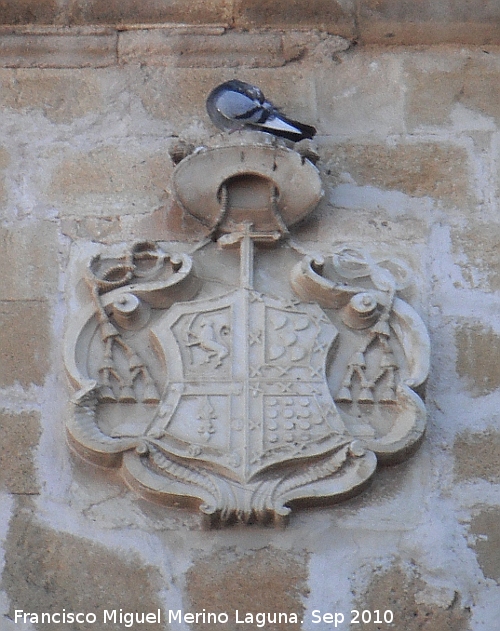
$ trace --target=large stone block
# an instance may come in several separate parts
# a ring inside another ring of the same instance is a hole
[[[447,206],[457,206],[461,208],[470,208],[472,201],[472,196],[467,152],[461,147],[455,145],[435,142],[418,142],[410,144],[401,143],[393,145],[383,144],[343,144],[330,147],[331,157],[327,155],[325,169],[328,176],[338,183],[348,175],[357,186],[370,186],[393,191],[399,191],[409,196],[418,198],[427,197],[438,200]]]
[[[464,49],[460,51],[453,50],[447,51],[418,53],[405,60],[405,69],[408,78],[407,111],[407,120],[410,128],[427,125],[450,125],[453,108],[459,104],[477,114],[491,118],[497,126],[500,121],[500,105],[496,88],[500,79],[500,59],[493,48],[491,51],[485,50]]]
[[[406,119],[409,129],[414,129],[421,126],[443,126],[451,124],[451,111],[460,98],[460,93],[463,88],[465,59],[463,55],[451,51],[445,54],[419,53],[408,57],[405,61],[405,73],[407,78],[406,111]]]
[[[3,300],[34,300],[47,298],[56,291],[58,279],[58,237],[56,224],[48,221],[40,221],[17,226],[12,224],[9,228],[0,226],[0,240],[2,244],[0,251],[0,282]]]
[[[61,3],[56,0],[0,0],[0,24],[10,24],[14,25],[25,24],[54,24],[61,21]]]
[[[211,612],[228,612],[231,629],[237,631],[249,628],[249,624],[236,624],[234,617],[237,609],[241,620],[247,611],[254,616],[259,612],[272,614],[277,612],[298,614],[299,625],[305,609],[303,600],[307,594],[307,568],[306,557],[269,546],[262,549],[246,553],[229,548],[223,549],[195,561],[186,575],[187,603],[185,609],[191,611],[202,611],[209,602]],[[266,624],[265,628],[270,631],[286,630],[291,631],[300,628],[296,623],[287,623]],[[193,631],[220,631],[220,624],[193,624]]]
[[[495,88],[500,79],[500,58],[497,49],[492,49],[491,53],[487,50],[482,50],[468,51],[467,58],[467,63],[464,69],[463,87],[460,96],[460,101],[463,105],[489,117],[493,118],[496,125],[500,125],[500,104],[497,91]]]
[[[495,2],[471,3],[466,0],[455,0],[448,2],[429,0],[363,0],[359,4],[362,15],[371,17],[373,19],[386,19],[411,22],[418,21],[422,22],[430,20],[435,21],[456,22],[469,21],[486,23],[500,18],[500,8]]]
[[[252,27],[284,27],[297,26],[323,29],[333,33],[347,37],[353,36],[355,32],[355,6],[353,0],[317,0],[313,3],[302,0],[235,0],[235,26]]]
[[[359,4],[358,22],[360,37],[364,42],[383,42],[395,44],[428,44],[444,42],[472,43],[481,44],[499,41],[500,33],[499,23],[500,11],[499,5],[493,2],[471,3],[466,0],[454,0],[453,2],[426,0],[362,0]]]
[[[193,0],[187,3],[183,0],[150,0],[146,2],[139,0],[73,0],[69,5],[67,15],[69,24],[135,24],[166,23],[177,22],[191,24],[222,23],[229,23],[231,19],[232,0]]]
[[[348,186],[345,191],[338,189],[332,192],[330,202],[325,201],[306,224],[297,233],[297,238],[311,242],[309,247],[328,251],[331,247],[332,234],[337,242],[349,242],[355,234],[356,242],[371,246],[376,243],[383,244],[381,249],[386,248],[389,256],[399,257],[417,270],[417,279],[423,273],[424,251],[430,230],[427,214],[423,208],[420,217],[417,210],[405,214],[400,207],[399,212],[393,208],[399,202],[383,195],[370,197],[370,194],[358,196],[359,208],[355,204],[355,198],[352,187]],[[346,208],[341,206],[346,196],[351,198],[353,203]],[[367,207],[363,208],[361,203],[369,197],[371,204],[366,203]],[[407,250],[410,245],[411,251]]]
[[[0,429],[2,437],[0,443],[0,489],[4,489],[13,494],[34,494],[38,492],[39,488],[35,472],[35,466],[33,460],[33,449],[37,446],[40,434],[40,425],[38,415],[34,413],[25,413],[17,414],[0,409]]]
[[[459,435],[455,440],[453,448],[455,459],[455,477],[459,480],[471,480],[478,479],[487,480],[498,485],[500,481],[500,434],[492,432],[476,433],[470,433],[466,432]]]
[[[69,631],[76,628],[87,631],[99,628],[117,631],[126,628],[124,622],[109,620],[104,625],[104,610],[128,613],[157,613],[161,606],[157,595],[161,587],[160,578],[155,568],[144,565],[136,558],[113,552],[101,545],[94,544],[85,539],[66,533],[57,532],[39,524],[34,516],[32,503],[21,500],[10,523],[10,528],[5,545],[5,565],[2,577],[2,586],[9,596],[11,603],[9,617],[14,620],[14,609],[20,609],[26,612],[75,612],[96,613],[97,623],[69,624],[56,625],[39,623],[34,626],[41,631],[51,631],[56,626]],[[161,622],[137,624],[132,627],[147,631],[162,631],[168,628],[162,611]]]
[[[39,385],[43,384],[50,365],[50,314],[47,304],[43,301],[24,301],[20,300],[11,302],[0,301],[0,387],[10,386],[18,382],[25,387],[29,387],[32,383]]]
[[[26,34],[1,34],[0,39],[0,66],[7,67],[71,68],[86,67],[102,67],[116,64],[116,33],[85,34],[66,32],[55,34]]]
[[[150,153],[144,149],[138,151],[133,149],[124,150],[111,146],[84,152],[69,152],[59,161],[59,156],[52,153],[49,159],[58,160],[58,165],[54,168],[53,175],[46,194],[46,202],[52,204],[58,209],[61,216],[104,216],[111,217],[129,214],[139,214],[152,211],[165,202],[172,164],[165,149],[165,153]]]
[[[496,507],[491,507],[483,510],[472,519],[470,527],[470,531],[475,540],[472,545],[475,550],[478,562],[485,577],[495,580],[500,585],[500,508]]]
[[[463,322],[455,329],[455,339],[457,351],[456,368],[458,375],[464,379],[463,384],[472,396],[481,396],[486,395],[500,388],[500,365],[498,361],[500,354],[500,336],[490,328],[477,323]]]
[[[498,253],[500,245],[500,225],[493,222],[483,223],[469,221],[467,229],[456,229],[452,232],[453,246],[456,261],[461,270],[463,279],[470,288],[488,291],[498,291],[500,287],[500,268],[498,264]]]
[[[92,113],[98,113],[106,107],[106,97],[103,86],[113,81],[112,71],[88,69],[77,70],[61,69],[18,69],[16,72],[5,70],[0,74],[0,102],[2,106],[24,113],[31,113],[38,110],[51,121],[55,123],[69,123],[76,119]]]
[[[416,572],[407,572],[399,565],[394,565],[385,571],[374,575],[365,593],[357,596],[355,609],[360,611],[367,610],[372,612],[379,611],[382,619],[385,611],[389,610],[393,613],[394,619],[393,625],[384,625],[378,628],[390,628],[403,629],[407,631],[469,631],[470,609],[462,606],[459,590],[450,589],[452,597],[448,606],[444,607],[437,604],[423,602],[420,593],[425,588],[425,584],[418,576]],[[360,627],[359,623],[350,625],[350,631],[356,631]],[[449,582],[453,586],[453,576]]]
[[[119,58],[122,63],[139,63],[145,65],[164,65],[172,67],[262,67],[283,66],[287,61],[283,50],[281,34],[277,32],[257,33],[244,33],[226,32],[222,29],[214,33],[195,33],[177,33],[177,29],[150,29],[152,30],[129,31],[119,35]]]
[[[341,63],[325,62],[320,66],[316,74],[316,90],[318,105],[319,133],[337,138],[363,136],[385,137],[389,134],[396,134],[404,131],[404,82],[402,74],[401,57],[371,50],[370,54],[344,54],[341,58]]]

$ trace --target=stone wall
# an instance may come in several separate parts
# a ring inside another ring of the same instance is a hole
[[[302,0],[191,0],[188,6],[181,0],[1,0],[0,5],[0,24],[10,28],[24,25],[39,26],[79,27],[89,25],[105,25],[125,30],[142,25],[178,24],[201,25],[209,24],[238,29],[259,28],[289,28],[316,29],[356,39],[364,43],[404,44],[456,42],[481,45],[500,42],[500,8],[494,0],[483,2],[471,2],[467,0],[317,0],[313,2]]]
[[[136,629],[254,629],[256,624],[234,624],[234,612],[296,612],[299,623],[267,624],[266,629],[332,629],[335,623],[318,622],[316,611],[345,614],[340,628],[471,631],[497,628],[500,597],[500,487],[499,456],[500,350],[498,249],[500,233],[497,205],[500,180],[500,50],[483,41],[468,46],[467,30],[449,30],[465,43],[413,48],[354,45],[340,37],[365,33],[364,38],[399,40],[399,2],[366,2],[359,12],[347,0],[311,14],[306,3],[291,3],[290,21],[312,29],[226,30],[218,3],[191,3],[187,17],[182,3],[170,2],[168,17],[203,26],[129,29],[102,27],[4,29],[0,37],[0,187],[2,247],[0,251],[0,539],[0,630],[124,629],[125,623],[52,624],[14,621],[15,612],[95,612],[101,621],[103,609],[162,613],[162,623],[137,624]],[[117,244],[139,238],[175,241],[202,239],[204,229],[170,211],[172,162],[168,151],[180,140],[199,146],[217,134],[205,113],[205,96],[216,83],[236,76],[259,85],[288,114],[318,126],[319,167],[327,194],[310,220],[294,234],[306,246],[326,252],[337,243],[379,246],[410,263],[416,280],[404,295],[427,323],[433,346],[432,369],[426,391],[429,430],[419,451],[408,462],[381,470],[369,490],[337,507],[297,512],[284,532],[248,526],[205,532],[196,514],[143,501],[125,487],[117,471],[95,468],[72,456],[64,439],[71,392],[62,366],[62,340],[67,312],[64,296],[69,258],[75,247],[91,253],[94,243]],[[79,24],[128,21],[122,14],[134,3],[110,3],[105,18],[100,2],[0,3],[4,24]],[[241,27],[275,26],[277,3],[226,3]],[[168,610],[229,612],[228,625],[167,623]],[[394,611],[394,624],[350,624],[351,610]],[[421,34],[439,33],[438,3],[427,2],[418,16]],[[488,23],[488,33],[498,32],[498,10],[491,1],[469,29]],[[455,3],[447,21],[467,22],[467,3]],[[163,21],[162,3],[145,3],[153,9],[139,21]],[[332,35],[323,30],[329,14],[340,25]]]

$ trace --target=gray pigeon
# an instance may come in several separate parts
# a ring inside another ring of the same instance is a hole
[[[306,138],[311,139],[316,133],[316,129],[312,126],[301,123],[283,116],[271,102],[267,101],[259,88],[250,84],[235,79],[221,84],[212,90],[207,98],[206,107],[210,118],[216,127],[222,130],[230,132],[246,128],[262,131],[297,142]]]

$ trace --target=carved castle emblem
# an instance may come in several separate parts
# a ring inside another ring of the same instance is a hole
[[[125,481],[141,495],[175,506],[198,507],[211,527],[236,522],[282,523],[294,507],[337,502],[360,491],[374,474],[376,465],[405,459],[419,444],[425,429],[425,408],[415,389],[427,378],[430,340],[418,314],[396,294],[411,281],[407,265],[341,244],[328,258],[305,254],[291,238],[287,227],[303,218],[316,206],[323,192],[315,166],[285,147],[266,144],[233,145],[196,152],[179,163],[174,174],[175,194],[182,208],[210,226],[212,237],[188,250],[176,243],[175,251],[165,243],[141,242],[114,253],[101,248],[93,257],[74,255],[74,277],[85,276],[87,292],[74,291],[73,311],[66,341],[66,367],[76,390],[67,430],[71,445],[83,457],[102,466],[121,467]]]

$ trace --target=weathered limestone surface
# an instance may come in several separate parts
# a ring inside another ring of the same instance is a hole
[[[120,59],[126,63],[139,63],[147,65],[165,65],[177,67],[208,66],[216,67],[261,66],[283,66],[288,60],[282,52],[282,36],[278,33],[229,33],[223,37],[224,29],[219,28],[211,33],[205,29],[201,33],[180,34],[159,29],[151,30],[130,31],[123,33],[119,40],[120,45],[119,52]],[[232,55],[227,55],[228,45],[232,50]]]
[[[422,125],[438,126],[452,123],[453,108],[458,104],[484,114],[498,122],[500,111],[492,79],[498,73],[498,59],[496,55],[490,56],[488,48],[477,50],[461,50],[449,63],[443,64],[444,59],[437,49],[434,54],[425,55],[425,59],[418,53],[410,58],[405,65],[409,78],[410,85],[408,111],[408,124],[412,127],[418,127]]]
[[[48,121],[58,124],[70,123],[87,115],[98,115],[102,108],[107,94],[103,91],[101,78],[111,80],[111,76],[104,71],[98,72],[94,69],[66,70],[59,69],[42,71],[38,68],[25,68],[12,72],[6,71],[1,74],[2,90],[1,105],[13,111],[39,110]]]
[[[0,252],[0,278],[3,300],[42,300],[57,289],[58,277],[58,228],[55,222],[47,221],[39,222],[18,222],[22,225],[0,228],[0,237],[2,244],[2,248]],[[40,325],[34,325],[35,329]]]
[[[476,396],[485,395],[496,391],[500,385],[499,375],[496,369],[496,358],[500,348],[500,336],[493,330],[475,322],[461,322],[457,327],[456,332],[457,358],[456,369],[459,376],[465,378],[471,393]]]
[[[116,33],[84,34],[75,33],[66,33],[62,36],[48,33],[24,35],[5,33],[0,40],[0,52],[3,67],[96,67],[109,66],[116,62]]]
[[[500,456],[500,435],[493,432],[487,431],[483,433],[478,433],[468,432],[458,435],[453,445],[455,460],[455,474],[458,481],[477,480],[482,479],[497,484],[500,480],[500,473],[496,464]]]
[[[0,190],[0,198],[4,204],[6,200],[5,199],[6,191],[4,183],[5,174],[5,170],[10,162],[10,158],[8,153],[3,147],[0,151],[0,167],[1,171]]]
[[[343,36],[353,36],[355,32],[355,5],[353,0],[330,1],[326,0],[320,0],[314,4],[297,0],[272,2],[268,0],[259,0],[255,2],[248,0],[235,0],[234,4],[235,18],[235,23],[244,27],[259,26],[293,26],[298,24],[312,28],[319,28],[325,30],[332,30],[336,33]]]
[[[111,206],[117,215],[135,214],[148,211],[160,205],[164,199],[171,167],[161,152],[156,155],[135,146],[119,148],[107,146],[89,152],[81,151],[66,151],[51,150],[45,158],[54,165],[53,174],[46,193],[47,204],[57,200],[61,215],[89,215],[88,209],[93,208],[95,215],[107,214]]]
[[[487,43],[498,40],[499,30],[500,9],[495,2],[477,3],[470,3],[465,0],[456,0],[452,2],[421,0],[414,2],[410,0],[361,0],[358,4],[358,26],[365,42],[387,42],[412,44],[457,41],[465,43]]]
[[[356,184],[363,186],[370,186],[389,191],[400,191],[414,198],[432,197],[446,205],[466,207],[473,202],[469,199],[471,184],[468,180],[467,155],[465,150],[451,144],[428,142],[401,144],[397,142],[388,146],[384,144],[351,144],[347,146],[337,145],[332,148],[332,156],[327,163],[327,168],[331,171],[329,175],[338,180],[342,173],[349,173]]]
[[[462,605],[459,593],[453,594],[449,603],[438,605],[432,605],[422,602],[422,590],[425,586],[420,579],[413,568],[405,568],[395,565],[382,572],[375,572],[365,593],[358,596],[357,604],[360,609],[376,610],[382,601],[393,612],[396,618],[405,619],[405,626],[408,631],[467,631],[469,627],[469,621],[471,616],[470,607]],[[357,629],[357,625],[351,625],[351,630]]]
[[[312,611],[344,613],[348,630],[350,609],[393,610],[395,628],[431,631],[480,631],[497,628],[500,572],[498,553],[500,406],[499,242],[498,199],[500,184],[500,58],[497,3],[420,2],[330,2],[321,15],[311,11],[312,3],[291,3],[285,22],[279,20],[280,3],[191,3],[145,3],[135,17],[145,23],[134,31],[126,26],[135,3],[0,2],[0,18],[6,26],[0,34],[0,288],[0,629],[14,631],[13,610],[79,610],[227,610],[232,624],[236,608],[257,612],[280,606],[305,621],[287,628],[315,631]],[[120,250],[124,243],[145,239],[194,243],[207,236],[207,228],[172,205],[172,155],[220,138],[205,113],[204,99],[214,84],[235,77],[256,83],[285,113],[317,125],[318,166],[326,193],[315,213],[292,233],[299,244],[324,254],[344,241],[381,250],[408,263],[417,283],[400,291],[426,321],[433,342],[432,371],[425,390],[429,429],[421,448],[407,463],[383,470],[365,494],[340,506],[298,513],[285,532],[241,527],[205,533],[196,514],[139,500],[115,474],[74,460],[64,440],[64,425],[71,393],[61,362],[61,343],[67,315],[68,262],[75,251],[90,257],[102,244]],[[350,38],[379,43],[442,42],[435,46],[350,46]],[[147,28],[147,23],[178,20],[197,27]],[[49,628],[33,624],[25,630]]]
[[[161,606],[156,596],[159,585],[158,576],[155,569],[142,564],[133,557],[129,557],[89,541],[85,538],[54,531],[40,523],[34,518],[29,500],[21,498],[12,519],[10,534],[5,547],[5,564],[2,582],[5,590],[11,598],[11,608],[6,619],[14,619],[15,609],[33,612],[54,611],[61,612],[71,604],[74,612],[94,612],[103,626],[117,631],[124,628],[123,621],[108,618],[104,626],[104,611],[151,612],[157,613]],[[167,624],[143,623],[140,627],[149,631],[168,628]],[[55,627],[50,623],[39,624],[34,628],[49,631]],[[95,628],[94,624],[85,622],[78,627],[87,630]],[[75,628],[74,624],[60,624],[65,629]]]
[[[42,300],[7,300],[0,302],[0,356],[2,360],[0,370],[0,383],[4,386],[9,386],[18,383],[25,387],[35,384],[40,385],[44,382],[50,365],[49,358],[51,352],[50,325],[50,314],[47,302]]]
[[[472,521],[471,526],[471,532],[474,538],[472,546],[475,548],[480,566],[485,576],[499,583],[500,579],[499,564],[500,564],[499,553],[500,534],[499,523],[499,512],[498,507],[484,509],[477,514]]]
[[[496,2],[470,2],[466,0],[418,0],[317,0],[313,3],[306,0],[229,0],[191,1],[188,7],[180,0],[149,0],[145,2],[138,0],[22,0],[4,0],[0,5],[0,24],[14,26],[31,24],[67,26],[82,25],[107,25],[129,28],[136,25],[173,23],[198,25],[215,24],[245,29],[256,27],[287,27],[316,28],[347,37],[353,37],[365,43],[400,44],[422,44],[452,42],[481,45],[500,42],[500,10]]]
[[[33,450],[37,447],[40,433],[40,425],[38,415],[33,413],[16,414],[3,410],[0,413],[2,432],[2,441],[0,445],[0,487],[10,493],[17,494],[37,494],[39,490],[33,459]]]
[[[220,549],[215,554],[201,556],[186,573],[187,594],[190,608],[195,611],[201,611],[209,602],[211,611],[221,612],[239,610],[239,620],[245,619],[245,613],[250,613],[255,617],[259,612],[270,614],[277,612],[295,612],[301,620],[305,614],[304,599],[308,594],[307,579],[307,558],[302,554],[296,554],[269,546],[250,553],[233,548]],[[266,624],[269,629],[284,630],[296,628],[296,624],[283,622],[274,624]],[[215,631],[221,626],[217,624],[196,624],[193,629]],[[234,629],[245,629],[245,624],[234,624]]]

